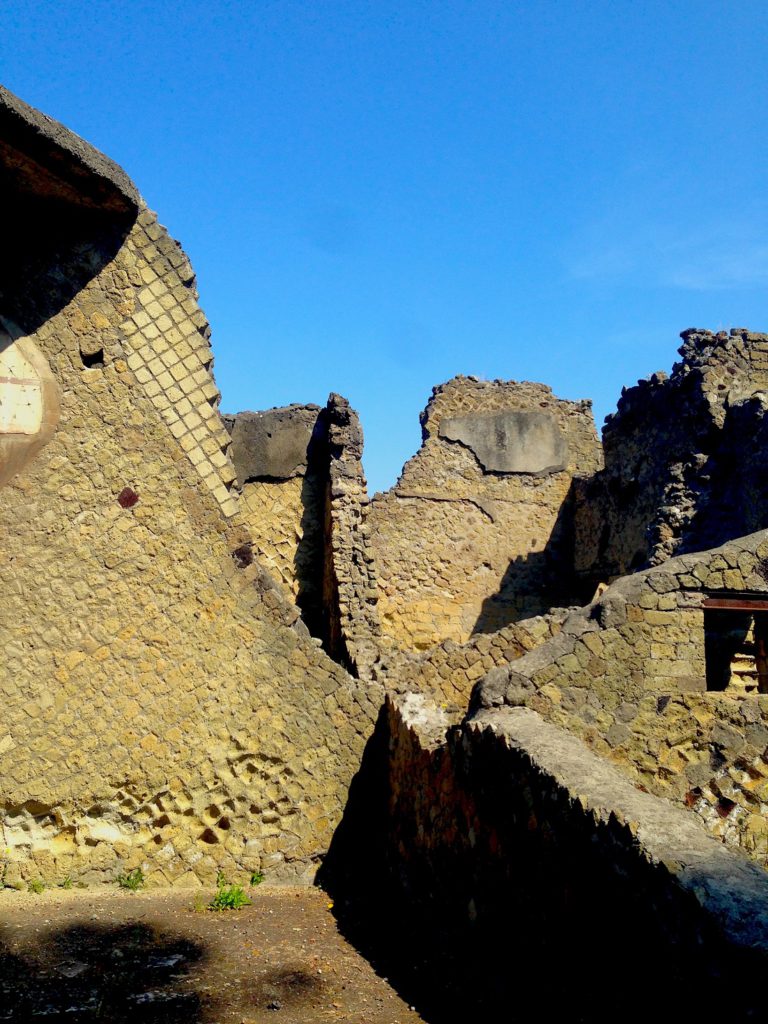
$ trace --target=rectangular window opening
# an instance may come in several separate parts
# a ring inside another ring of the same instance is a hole
[[[751,599],[743,596],[711,596],[704,603],[705,654],[707,690],[737,696],[768,693],[768,602],[764,597]]]

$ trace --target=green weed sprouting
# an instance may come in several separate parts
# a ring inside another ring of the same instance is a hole
[[[127,873],[122,873],[118,875],[116,880],[119,887],[126,889],[132,892],[136,892],[144,886],[146,880],[142,868],[138,867]]]
[[[216,893],[208,905],[208,909],[213,911],[238,910],[245,906],[251,905],[251,901],[247,896],[242,886],[237,884],[229,884],[222,873],[217,874],[217,889]]]

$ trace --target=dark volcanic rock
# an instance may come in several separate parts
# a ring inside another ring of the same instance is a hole
[[[257,479],[285,479],[304,475],[307,465],[309,446],[317,423],[320,407],[315,405],[293,405],[262,412],[245,412],[222,417],[232,437],[232,455],[240,484]]]

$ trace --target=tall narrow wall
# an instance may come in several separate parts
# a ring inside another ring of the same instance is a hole
[[[328,649],[357,675],[368,676],[380,650],[379,592],[372,550],[367,487],[362,465],[363,435],[358,417],[347,400],[332,393],[326,409],[328,431],[329,475],[326,509],[326,557],[324,580],[324,594],[328,617]]]

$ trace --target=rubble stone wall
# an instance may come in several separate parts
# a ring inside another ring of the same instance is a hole
[[[356,675],[369,675],[379,652],[378,591],[367,522],[368,507],[367,488],[362,465],[363,434],[358,416],[345,398],[332,393],[325,408],[298,405],[256,413],[242,413],[224,418],[233,436],[234,459],[242,489],[241,509],[251,533],[253,550],[282,583],[286,595],[295,600],[312,635],[320,639],[328,653]]]
[[[707,690],[705,603],[706,594],[767,594],[768,534],[761,532],[708,552],[678,556],[655,568],[624,578],[609,587],[595,604],[572,613],[563,623],[561,632],[509,666],[494,669],[479,683],[473,698],[473,708],[524,705],[585,740],[594,751],[622,768],[639,786],[696,810],[712,833],[764,863],[768,856],[768,694]]]
[[[702,550],[768,526],[765,484],[765,417],[768,406],[768,336],[736,327],[728,333],[691,329],[682,332],[681,358],[670,376],[660,372],[622,392],[616,413],[608,417],[603,433],[605,469],[593,478],[575,482],[575,536],[576,570],[593,586],[686,551]]]
[[[367,487],[362,465],[363,435],[359,419],[347,400],[332,393],[327,404],[328,487],[325,514],[326,548],[327,553],[323,583],[325,607],[329,616],[327,644],[330,653],[341,660],[357,676],[368,677],[379,653],[380,639],[379,603],[380,595],[371,544]]]
[[[396,693],[416,692],[430,697],[443,707],[464,714],[476,683],[495,667],[507,665],[558,634],[564,620],[571,612],[566,609],[557,609],[547,615],[521,620],[493,633],[473,635],[465,645],[448,640],[423,653],[387,650],[378,667],[389,692]]]
[[[370,507],[371,541],[380,585],[380,614],[383,634],[408,649],[425,650],[447,639],[463,644],[476,632],[490,633],[510,623],[573,601],[570,486],[575,473],[592,473],[603,464],[589,403],[559,401],[545,385],[457,377],[436,389],[422,417],[424,442],[418,454],[407,463],[395,488],[374,497]]]
[[[250,533],[254,552],[284,588],[285,592],[302,610],[308,625],[320,616],[323,549],[323,518],[324,483],[312,475],[285,480],[252,481],[243,485],[240,503],[241,513]]]

